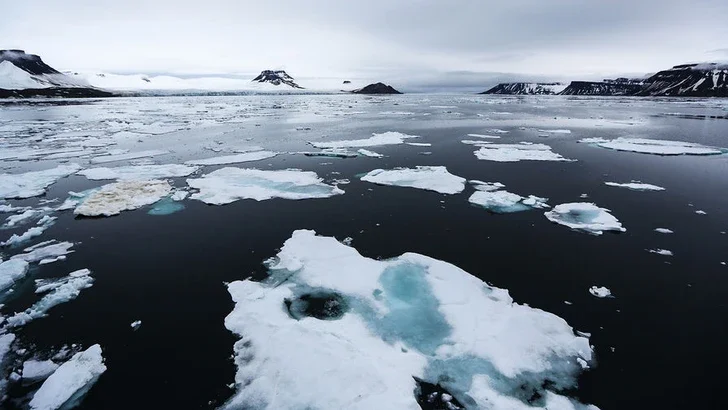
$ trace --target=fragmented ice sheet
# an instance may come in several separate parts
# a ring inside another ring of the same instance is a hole
[[[593,144],[603,148],[640,153],[662,155],[717,155],[728,152],[726,148],[711,147],[688,142],[638,138],[627,138],[621,137],[616,139],[610,140],[599,138],[589,138],[580,140],[579,142]]]
[[[98,379],[106,370],[101,347],[96,343],[84,351],[77,353],[55,371],[41,386],[29,403],[30,409],[39,410],[53,410],[62,408],[70,408],[79,403],[83,397]]]
[[[592,286],[591,288],[590,286],[589,292],[594,296],[600,298],[604,298],[612,296],[610,289],[603,287]]]
[[[200,178],[188,179],[187,182],[191,188],[198,189],[198,193],[191,194],[191,198],[210,204],[220,205],[230,203],[242,199],[254,199],[259,201],[275,198],[280,198],[296,200],[303,199],[324,198],[345,193],[344,191],[335,186],[325,184],[321,178],[314,172],[291,169],[285,170],[263,170],[226,167],[207,174]]]
[[[29,263],[21,259],[11,259],[11,260],[0,262],[0,292],[1,292],[10,287],[17,281],[22,278],[27,274],[29,267]]]
[[[521,144],[494,144],[480,145],[480,147],[475,153],[476,157],[481,160],[485,160],[501,162],[515,162],[524,160],[543,161],[575,161],[570,159],[565,158],[559,154],[552,151],[550,146],[542,144],[519,143]]]
[[[141,158],[145,158],[168,154],[170,151],[162,150],[149,150],[145,151],[139,151],[116,155],[108,155],[95,157],[90,161],[96,164],[112,162],[135,159]]]
[[[74,210],[74,214],[86,216],[107,216],[116,215],[124,211],[137,209],[143,206],[152,204],[167,196],[171,193],[172,188],[168,182],[163,180],[150,180],[148,181],[122,181],[109,184],[103,186],[97,190],[92,191],[89,195],[82,199],[80,203]]]
[[[555,206],[551,211],[545,212],[545,216],[551,221],[574,229],[596,235],[600,235],[605,231],[615,231],[622,232],[627,231],[614,216],[610,214],[608,209],[601,208],[592,203],[566,203]]]
[[[199,166],[194,166],[175,164],[167,164],[163,165],[148,165],[126,166],[110,168],[103,167],[86,169],[79,172],[79,175],[82,175],[91,180],[108,180],[112,179],[121,180],[143,180],[158,179],[178,177],[185,177],[190,175],[198,170]]]
[[[565,129],[538,129],[537,132],[542,133],[561,134],[571,134],[571,130]]]
[[[12,215],[7,218],[4,227],[12,227],[19,224],[22,224],[33,218],[39,217],[42,213],[40,210],[29,209],[19,214]]]
[[[82,169],[78,164],[68,164],[41,171],[34,171],[18,174],[0,174],[0,199],[21,198],[28,198],[41,195],[45,192],[46,188],[60,179],[75,173]]]
[[[7,319],[8,326],[13,327],[21,326],[35,319],[46,316],[47,311],[56,306],[74,299],[79,296],[81,291],[92,286],[94,280],[89,269],[82,269],[69,273],[68,276],[52,279],[36,280],[36,293],[46,293],[41,299],[23,312],[17,313]]]
[[[54,373],[59,366],[59,365],[50,360],[28,360],[23,363],[22,372],[22,378],[29,381],[36,381],[44,379]]]
[[[415,168],[398,168],[390,170],[377,169],[369,172],[361,178],[361,180],[378,184],[395,186],[408,187],[430,190],[445,194],[454,194],[464,191],[466,179],[449,173],[445,166],[418,166]]]
[[[48,215],[45,215],[37,221],[37,225],[28,229],[24,232],[20,234],[14,234],[8,239],[0,244],[0,246],[18,246],[42,234],[51,226],[55,223],[56,217],[52,217]]]
[[[469,202],[482,207],[494,213],[510,213],[523,211],[535,208],[543,209],[550,207],[547,204],[548,198],[543,198],[532,195],[525,197],[500,189],[504,187],[501,183],[480,183],[480,181],[470,181],[475,184],[476,191],[469,198]]]
[[[359,149],[357,152],[361,155],[368,157],[379,158],[383,157],[383,155],[369,150],[363,149]]]
[[[373,133],[371,137],[366,139],[333,141],[329,142],[310,142],[310,144],[317,148],[356,148],[377,146],[386,145],[392,145],[403,144],[407,139],[418,138],[420,136],[409,135],[397,132],[393,132],[380,133]]]
[[[284,245],[277,257],[268,261],[270,277],[262,283],[245,280],[232,283],[227,287],[236,305],[224,325],[241,338],[235,345],[236,379],[237,392],[224,408],[293,410],[304,409],[419,409],[415,395],[417,379],[441,386],[460,403],[468,403],[470,408],[491,408],[491,403],[504,401],[514,404],[510,408],[586,408],[563,394],[565,390],[574,386],[578,375],[591,360],[592,352],[587,338],[575,335],[573,330],[562,318],[538,309],[514,303],[507,290],[492,287],[453,265],[412,252],[386,261],[366,258],[334,238],[316,236],[314,231],[298,230]]]
[[[631,190],[640,191],[662,191],[666,188],[655,185],[644,183],[637,181],[633,181],[628,183],[605,182],[605,186],[606,185],[614,187],[619,187],[626,188]]]
[[[357,152],[352,152],[345,149],[337,148],[331,149],[324,149],[321,151],[304,151],[298,153],[311,157],[320,157],[343,158],[354,158],[358,156]]]
[[[256,151],[254,152],[248,152],[232,155],[186,161],[185,164],[192,165],[220,165],[256,161],[275,157],[278,153],[269,151]]]
[[[66,242],[46,241],[28,248],[24,249],[25,253],[15,255],[11,257],[11,260],[19,259],[31,263],[41,261],[47,259],[57,258],[73,252],[71,249],[74,243]]]

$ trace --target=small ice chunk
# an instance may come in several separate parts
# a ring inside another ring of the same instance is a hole
[[[505,185],[499,182],[492,183],[476,180],[471,180],[470,183],[473,184],[475,189],[479,191],[483,191],[488,192],[496,191],[500,189],[505,188]]]
[[[647,250],[651,253],[653,253],[664,256],[673,256],[673,252],[669,250],[657,248],[658,249],[653,249]]]
[[[605,140],[597,138],[582,139],[578,142],[590,143],[603,148],[639,153],[661,155],[718,155],[727,152],[728,150],[721,148],[705,146],[700,144],[687,142],[639,138],[629,138],[622,137],[612,140]]]
[[[13,333],[5,333],[0,335],[0,363],[3,363],[7,355],[10,351],[12,343],[15,341],[16,337]],[[2,387],[2,379],[0,379],[0,387]]]
[[[178,189],[174,191],[174,193],[169,197],[174,201],[181,201],[185,199],[189,194],[189,192],[185,190]]]
[[[666,234],[670,234],[675,233],[671,230],[666,228],[656,228],[655,231],[659,233]]]
[[[696,210],[695,213],[701,215],[705,215],[708,213],[702,210]]]
[[[279,153],[268,151],[255,151],[253,152],[247,152],[234,155],[223,156],[201,159],[186,161],[185,164],[190,165],[222,165],[247,162],[257,161],[274,157]]]
[[[29,220],[41,214],[38,210],[29,209],[21,213],[9,216],[6,220],[4,227],[12,227],[16,225],[25,223]]]
[[[299,152],[302,154],[309,157],[320,157],[343,158],[354,158],[358,156],[358,154],[354,152],[351,152],[346,149],[335,148],[331,149],[323,149],[322,151],[314,152],[309,151]]]
[[[137,321],[133,321],[130,326],[133,329],[131,330],[136,330],[141,326],[142,322],[141,320],[135,320]]]
[[[165,150],[147,150],[115,155],[108,155],[95,157],[91,159],[91,163],[97,164],[120,161],[142,158],[146,158],[151,157],[162,155],[169,154],[169,151]]]
[[[410,135],[389,131],[391,132],[379,133],[373,133],[371,137],[366,139],[333,141],[329,142],[308,142],[313,146],[320,149],[327,148],[356,148],[389,145],[403,144],[407,139],[418,138],[420,136]]]
[[[576,161],[565,158],[559,154],[552,151],[550,146],[543,144],[531,144],[521,143],[519,144],[494,144],[480,145],[479,150],[475,151],[476,157],[481,160],[486,160],[500,162],[515,162],[524,160],[543,161]]]
[[[605,182],[605,185],[616,187],[621,187],[637,191],[661,191],[665,190],[665,188],[655,185],[644,183],[637,181],[633,181],[628,183]]]
[[[153,204],[171,193],[172,188],[167,181],[159,180],[150,180],[148,181],[121,181],[105,185],[84,198],[74,211],[74,214],[86,216],[107,216],[116,215],[124,211],[137,209],[143,206]]]
[[[481,146],[491,144],[493,143],[489,141],[479,140],[461,140],[461,143],[469,145]]]
[[[45,192],[47,187],[51,185],[60,179],[66,177],[75,173],[82,169],[78,164],[68,164],[41,171],[34,171],[18,174],[0,174],[0,199],[4,198],[6,199],[15,198],[22,199],[41,195]]]
[[[604,298],[612,296],[610,289],[603,287],[592,286],[591,288],[590,286],[589,292],[594,296],[600,298]]]
[[[34,395],[29,404],[31,410],[55,410],[64,407],[70,408],[79,403],[96,381],[106,370],[101,348],[97,343],[84,351],[77,353],[69,360],[56,369],[54,373],[49,376]]]
[[[182,177],[188,176],[197,171],[200,167],[187,165],[173,164],[166,164],[164,165],[136,165],[109,168],[103,167],[86,169],[79,172],[79,175],[82,175],[91,180],[109,180],[113,179],[120,180],[145,180]]]
[[[509,131],[500,129],[491,129],[487,132],[498,134],[504,134],[509,133]]]
[[[359,149],[357,152],[361,155],[368,157],[378,158],[382,158],[383,156],[382,154],[376,153],[376,152],[364,149]]]
[[[59,365],[50,360],[45,360],[41,361],[37,360],[28,360],[23,363],[22,372],[22,378],[29,381],[36,381],[44,379],[51,375],[59,366]]]
[[[17,212],[25,211],[29,209],[28,207],[16,207],[9,204],[2,203],[4,204],[0,204],[0,213],[4,213]]]
[[[220,205],[230,203],[242,199],[254,199],[258,201],[279,198],[296,200],[318,198],[325,198],[345,193],[340,188],[323,183],[322,179],[314,172],[291,169],[285,170],[263,170],[228,167],[214,171],[199,178],[186,180],[190,187],[200,191],[192,194],[191,198],[210,204]]]
[[[55,243],[55,241],[48,241],[41,244],[38,244],[32,247],[25,249],[25,253],[12,256],[10,260],[20,259],[30,263],[39,261],[50,258],[55,258],[66,255],[75,251],[69,250],[73,247],[73,243],[67,242],[61,242]]]
[[[43,259],[38,262],[38,265],[43,265],[53,263],[59,261],[67,260],[65,255],[61,255],[56,257]]]
[[[362,177],[360,180],[383,185],[387,185],[416,188],[434,191],[445,194],[454,194],[462,192],[465,187],[465,179],[448,172],[446,167],[442,166],[418,166],[415,168],[398,168],[390,170],[378,169],[371,171]]]
[[[479,190],[472,194],[468,200],[471,203],[482,207],[494,213],[510,213],[524,211],[533,208],[546,208],[550,207],[545,202],[549,199],[532,196],[525,198],[519,195],[503,190],[493,190],[489,191]]]
[[[407,142],[406,145],[424,147],[429,147],[433,145],[430,143],[425,143],[411,142]]]
[[[30,265],[25,260],[19,259],[11,259],[7,261],[0,262],[0,292],[12,286],[15,282],[24,277],[27,273]]]
[[[605,231],[612,231],[625,232],[626,230],[614,216],[610,214],[608,209],[601,208],[592,203],[566,203],[555,206],[552,210],[545,212],[546,218],[553,222],[569,227],[575,230],[581,231],[596,235],[600,235]]]

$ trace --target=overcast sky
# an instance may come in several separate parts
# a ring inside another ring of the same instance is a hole
[[[513,77],[541,79],[592,78],[624,73],[648,73],[689,61],[728,60],[728,0],[504,0],[272,0],[150,0],[0,0],[0,48],[19,48],[38,55],[55,68],[130,73],[227,74],[250,74],[266,68],[284,68],[295,77],[326,76],[400,78],[411,75],[427,82],[448,72],[461,81],[476,81],[484,73],[519,73]]]

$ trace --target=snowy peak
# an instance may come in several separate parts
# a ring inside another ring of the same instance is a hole
[[[501,83],[494,87],[480,94],[499,94],[522,95],[554,95],[558,94],[566,88],[566,85],[559,83],[536,83],[517,82],[513,83]]]
[[[677,65],[670,69],[659,72],[645,80],[646,86],[638,95],[659,96],[728,97],[728,64],[710,63],[701,64],[689,64]]]
[[[303,87],[299,86],[294,80],[294,78],[289,75],[283,70],[264,70],[257,77],[252,80],[254,82],[267,83],[272,84],[277,86],[283,84],[287,85],[294,88],[302,89]]]
[[[38,55],[28,54],[23,50],[12,49],[8,50],[0,50],[0,63],[8,61],[17,67],[26,72],[33,75],[58,74],[62,74],[61,73],[44,63]]]

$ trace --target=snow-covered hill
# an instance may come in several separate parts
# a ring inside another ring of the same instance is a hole
[[[625,96],[634,95],[642,89],[643,85],[639,83],[603,82],[573,81],[559,94],[564,95],[579,95],[602,96]]]
[[[680,96],[703,97],[728,97],[728,63],[721,64],[717,63],[703,63],[701,64],[687,64],[675,66],[668,70],[661,71],[645,80],[646,86],[637,94],[648,96]]]
[[[23,50],[0,50],[0,89],[8,90],[41,89],[56,87],[77,88],[77,87],[84,88],[90,85],[85,82],[65,75],[61,73],[44,63],[39,56],[25,53]]]
[[[566,85],[561,83],[537,83],[515,82],[513,83],[501,83],[494,87],[482,93],[483,94],[499,94],[522,95],[553,95],[558,94],[566,88]]]

